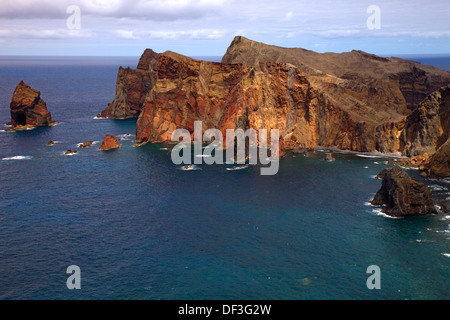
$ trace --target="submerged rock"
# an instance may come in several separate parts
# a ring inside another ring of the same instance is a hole
[[[98,148],[101,150],[105,150],[103,151],[117,149],[122,145],[118,144],[119,139],[111,135],[106,135],[103,141],[101,146]]]
[[[93,142],[94,141],[87,141],[89,142],[84,142],[79,144],[79,148],[87,148],[91,146],[92,146]]]
[[[47,109],[46,103],[40,98],[40,92],[30,87],[22,81],[16,86],[16,87],[12,97],[10,105],[11,117],[11,121],[9,124],[13,127],[7,131],[24,130],[37,126],[51,126],[56,124],[58,122],[52,121],[51,114]]]
[[[383,206],[382,212],[395,217],[410,216],[433,214],[437,214],[436,210],[431,197],[431,193],[428,187],[424,184],[411,179],[407,173],[403,169],[398,166],[383,170],[378,176],[382,179],[382,184],[381,188],[377,193],[371,203],[372,205],[379,206]]]
[[[55,142],[51,140],[49,140],[47,144],[47,146],[51,146],[55,144]]]
[[[332,154],[333,153],[326,153],[325,156],[324,160],[330,162],[335,161],[335,159]]]

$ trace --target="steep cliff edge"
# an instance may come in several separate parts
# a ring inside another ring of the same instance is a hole
[[[185,128],[192,132],[194,121],[202,121],[204,130],[211,128],[218,128],[225,134],[226,129],[246,128],[261,129],[279,129],[287,150],[297,147],[313,148],[319,145],[327,147],[336,147],[349,150],[366,151],[374,150],[376,143],[369,143],[369,133],[374,132],[378,124],[375,116],[366,117],[363,123],[349,112],[343,109],[322,90],[309,81],[307,76],[291,65],[279,63],[261,62],[251,67],[235,64],[216,63],[196,60],[167,51],[159,56],[154,87],[147,93],[142,111],[137,122],[137,139],[143,141],[169,141],[175,128]]]
[[[400,138],[403,149],[404,156],[414,156],[425,153],[432,154],[449,139],[450,117],[450,85],[437,90],[424,99],[419,105],[408,117],[406,121],[405,128]]]
[[[125,118],[139,116],[137,122],[137,140],[155,142],[170,140],[173,131],[177,128],[185,128],[193,132],[193,121],[202,120],[203,129],[218,128],[224,133],[226,129],[246,128],[261,129],[279,129],[286,149],[313,148],[319,145],[357,151],[403,152],[410,141],[411,133],[401,140],[406,126],[413,133],[413,119],[408,108],[417,106],[421,99],[435,89],[450,83],[450,73],[414,62],[393,58],[382,58],[359,51],[340,54],[320,54],[302,49],[289,49],[266,45],[236,36],[220,64],[192,59],[172,52],[158,54],[148,49],[143,54],[136,69],[119,69],[115,99],[99,116],[113,118]]]
[[[160,55],[150,49],[146,49],[140,59],[136,69],[126,68],[119,68],[116,84],[116,95],[113,101],[109,104],[105,110],[98,115],[98,117],[106,118],[119,119],[131,118],[139,116],[145,99],[147,94],[152,88],[154,85],[156,76],[158,60]]]

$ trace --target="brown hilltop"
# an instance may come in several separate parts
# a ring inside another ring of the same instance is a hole
[[[313,76],[315,80],[332,84],[345,88],[345,91],[366,104],[380,107],[395,118],[396,114],[405,115],[405,108],[414,109],[427,95],[441,87],[450,83],[450,72],[415,62],[394,57],[386,58],[356,50],[339,54],[335,53],[319,53],[299,48],[284,48],[253,41],[241,36],[236,36],[232,42],[222,60],[223,63],[241,63],[249,67],[260,61],[266,61],[292,64],[304,73]]]
[[[159,55],[148,48],[143,54],[136,69],[119,68],[115,99],[99,116],[113,118],[123,118],[139,116],[137,123],[137,141],[169,141],[175,128],[186,128],[192,132],[194,120],[203,121],[203,129],[218,128],[222,130],[239,128],[270,129],[280,129],[286,149],[313,148],[319,145],[357,151],[402,152],[411,140],[410,135],[402,136],[405,126],[410,129],[415,120],[408,116],[411,112],[408,108],[414,107],[434,90],[450,83],[450,73],[414,62],[395,58],[382,58],[359,51],[340,54],[329,53],[321,54],[302,49],[289,49],[266,45],[236,36],[220,64],[192,59],[169,51]]]

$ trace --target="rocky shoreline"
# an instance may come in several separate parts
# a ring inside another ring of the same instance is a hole
[[[450,72],[396,58],[382,58],[359,51],[337,54],[321,54],[301,49],[281,48],[260,43],[236,36],[220,63],[197,60],[169,51],[160,54],[148,49],[142,54],[137,69],[120,68],[117,79],[115,98],[99,116],[112,119],[138,117],[136,135],[140,142],[164,142],[169,140],[175,128],[184,128],[192,132],[194,121],[203,121],[204,129],[213,128],[222,130],[242,128],[265,129],[279,128],[286,150],[311,149],[319,145],[362,152],[400,153],[407,156],[423,151],[434,152],[448,137],[448,127],[446,123],[447,109],[449,92]],[[411,109],[421,110],[412,114]]]
[[[279,155],[300,154],[319,148],[327,150],[324,161],[334,162],[333,150],[394,156],[389,162],[396,165],[392,170],[380,173],[383,183],[373,202],[388,207],[387,214],[400,215],[434,213],[428,199],[428,191],[399,170],[397,166],[418,168],[423,178],[445,179],[450,177],[450,72],[398,58],[384,58],[358,51],[336,54],[321,54],[301,49],[281,48],[260,43],[241,37],[235,37],[220,63],[197,60],[169,51],[160,54],[148,49],[143,52],[136,69],[120,67],[117,78],[115,99],[95,118],[123,119],[137,117],[135,147],[150,143],[169,142],[175,129],[183,128],[193,133],[194,121],[202,121],[204,131],[210,128],[218,129],[224,134],[229,129],[280,130]],[[37,126],[52,126],[56,124],[39,92],[21,81],[15,89],[10,103],[11,117],[7,131],[28,130]],[[112,150],[120,148],[119,139],[113,136],[106,135],[99,150]],[[79,149],[92,147],[92,140],[78,144]],[[68,150],[65,154],[76,154],[78,150]],[[418,194],[426,194],[424,199]],[[448,208],[445,202],[441,207]]]

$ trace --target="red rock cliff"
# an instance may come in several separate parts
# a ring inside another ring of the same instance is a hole
[[[279,129],[286,149],[303,148],[313,148],[317,145],[359,151],[402,152],[405,145],[400,138],[407,122],[408,108],[416,103],[416,97],[433,92],[434,87],[450,83],[450,72],[395,58],[381,58],[358,51],[340,55],[334,54],[319,54],[301,49],[288,49],[265,45],[237,36],[220,63],[195,60],[172,52],[157,54],[150,50],[145,51],[136,69],[119,69],[116,98],[101,115],[112,118],[124,118],[139,115],[137,122],[137,140],[154,142],[170,140],[173,131],[177,128],[186,128],[192,132],[194,120],[203,121],[203,129],[218,128],[224,133],[226,129],[251,128]],[[421,76],[403,76],[410,71]],[[404,83],[414,84],[411,88]],[[414,86],[414,92],[407,91]]]
[[[33,89],[22,81],[16,86],[16,87],[12,97],[10,105],[11,115],[11,120],[10,124],[14,127],[25,126],[48,126],[56,123],[52,121],[51,114],[47,109],[46,103],[41,99],[39,91]]]

